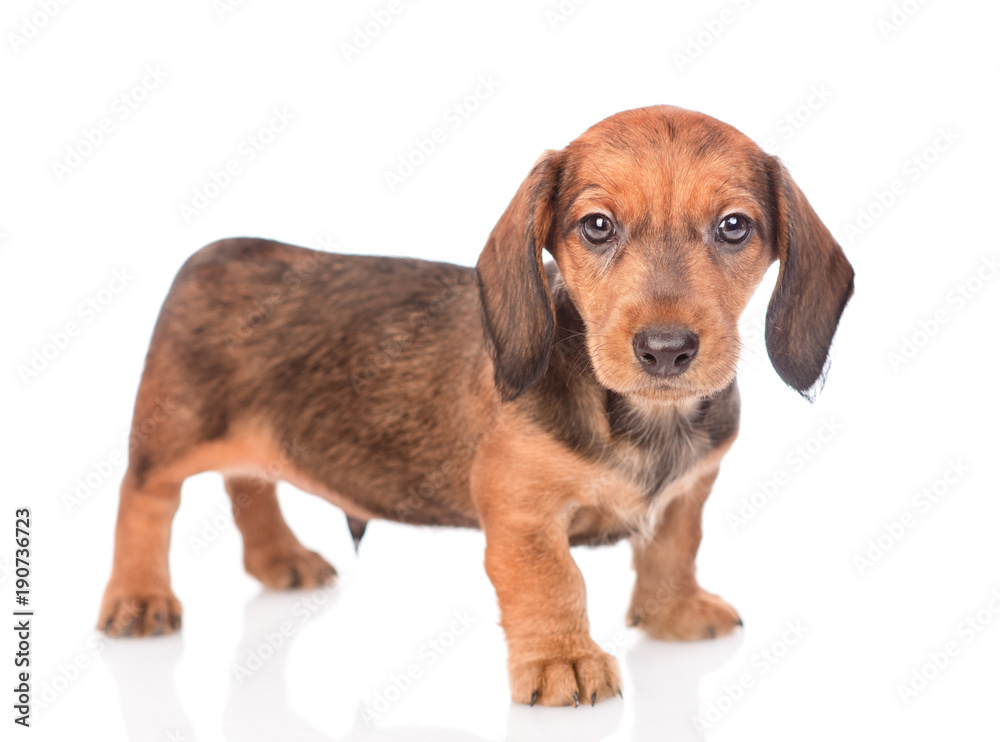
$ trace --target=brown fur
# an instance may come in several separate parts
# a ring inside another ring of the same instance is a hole
[[[183,479],[206,470],[222,471],[244,541],[246,569],[269,587],[309,587],[334,579],[334,568],[299,543],[280,514],[274,484],[281,479],[332,501],[348,514],[356,538],[368,519],[483,528],[486,536],[486,569],[497,591],[508,647],[513,700],[551,705],[593,702],[620,692],[618,665],[589,636],[583,581],[569,546],[632,539],[637,579],[628,618],[656,638],[693,639],[730,633],[741,623],[734,610],[695,581],[701,508],[738,427],[739,399],[734,377],[739,350],[737,320],[769,264],[783,262],[768,314],[768,350],[782,379],[805,395],[821,380],[830,341],[853,284],[853,273],[842,252],[783,168],[737,131],[706,116],[666,106],[628,111],[601,122],[561,151],[543,154],[495,227],[475,269],[416,260],[333,255],[258,239],[229,239],[204,247],[181,268],[155,327],[136,404],[132,453],[122,489],[113,569],[98,623],[108,633],[140,636],[177,630],[181,609],[171,589],[166,555]],[[633,351],[633,338],[645,328],[684,326],[700,339],[697,354],[683,373],[665,379],[649,375]],[[750,218],[754,231],[738,250],[716,243],[713,231],[721,218],[736,211]],[[581,221],[594,212],[610,217],[617,229],[614,242],[599,250],[582,237]],[[555,264],[543,264],[543,249],[554,255]]]

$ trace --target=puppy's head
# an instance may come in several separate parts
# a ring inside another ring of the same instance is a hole
[[[554,310],[542,262],[543,247],[555,257],[565,288],[586,326],[586,347],[599,383],[633,400],[668,401],[712,395],[732,383],[739,353],[738,319],[771,262],[782,261],[766,320],[766,343],[773,366],[786,383],[807,397],[821,380],[835,328],[853,288],[853,271],[843,252],[780,162],[733,128],[707,116],[675,108],[662,106],[623,112],[598,123],[561,151],[545,153],[533,168],[492,233],[478,263],[484,325],[494,361],[496,384],[505,401],[527,392],[547,367],[553,344]]]

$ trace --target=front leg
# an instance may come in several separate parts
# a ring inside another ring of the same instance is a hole
[[[590,636],[583,578],[570,554],[568,538],[564,528],[553,524],[496,520],[486,530],[486,571],[496,590],[501,612],[501,620],[508,642],[508,668],[514,702],[555,706],[577,705],[582,701],[591,704],[620,693],[620,676],[615,658],[600,649]]]
[[[557,706],[592,704],[620,693],[620,675],[616,659],[602,650],[590,636],[584,580],[571,555],[567,530],[569,517],[567,483],[545,477],[545,463],[536,468],[530,464],[544,449],[535,448],[524,456],[498,451],[481,455],[473,470],[473,487],[486,540],[485,569],[496,591],[508,647],[508,666],[513,702]]]
[[[702,535],[701,526],[702,508],[718,473],[718,468],[699,478],[692,487],[669,504],[652,536],[633,538],[633,565],[636,572],[636,581],[628,614],[629,625],[640,627],[653,638],[669,640],[692,640],[719,637],[730,634],[743,624],[737,612],[721,598],[705,591],[698,585],[695,575],[695,559]]]

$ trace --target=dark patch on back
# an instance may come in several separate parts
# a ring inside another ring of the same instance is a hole
[[[225,437],[229,429],[229,416],[227,408],[224,402],[211,405],[203,405],[201,412],[201,418],[202,422],[201,431],[201,440],[207,442],[217,440]]]
[[[265,469],[297,471],[383,518],[413,523],[477,526],[474,508],[468,497],[468,462],[476,444],[460,422],[480,377],[467,373],[481,353],[475,275],[473,269],[419,260],[335,255],[262,240],[238,239],[216,243],[196,253],[179,272],[156,325],[146,368],[163,394],[176,396],[183,407],[170,418],[168,436],[134,450],[136,475],[150,479],[148,469],[176,459],[196,443],[225,438],[263,420],[279,455],[277,460],[257,462]],[[395,506],[411,497],[413,505],[401,513]]]

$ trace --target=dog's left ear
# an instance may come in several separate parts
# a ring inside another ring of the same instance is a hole
[[[767,310],[765,338],[767,350],[773,366],[786,383],[811,401],[822,385],[831,343],[843,310],[853,291],[854,271],[841,248],[777,158],[769,156],[766,164],[770,177],[774,203],[773,234],[780,267],[776,285]]]
[[[543,265],[542,252],[549,238],[554,215],[556,192],[561,164],[560,152],[547,151],[536,163],[494,228],[477,263],[477,275],[480,291],[484,332],[494,363],[495,384],[503,401],[515,400],[533,386],[546,368],[551,354],[555,324],[553,303]]]

